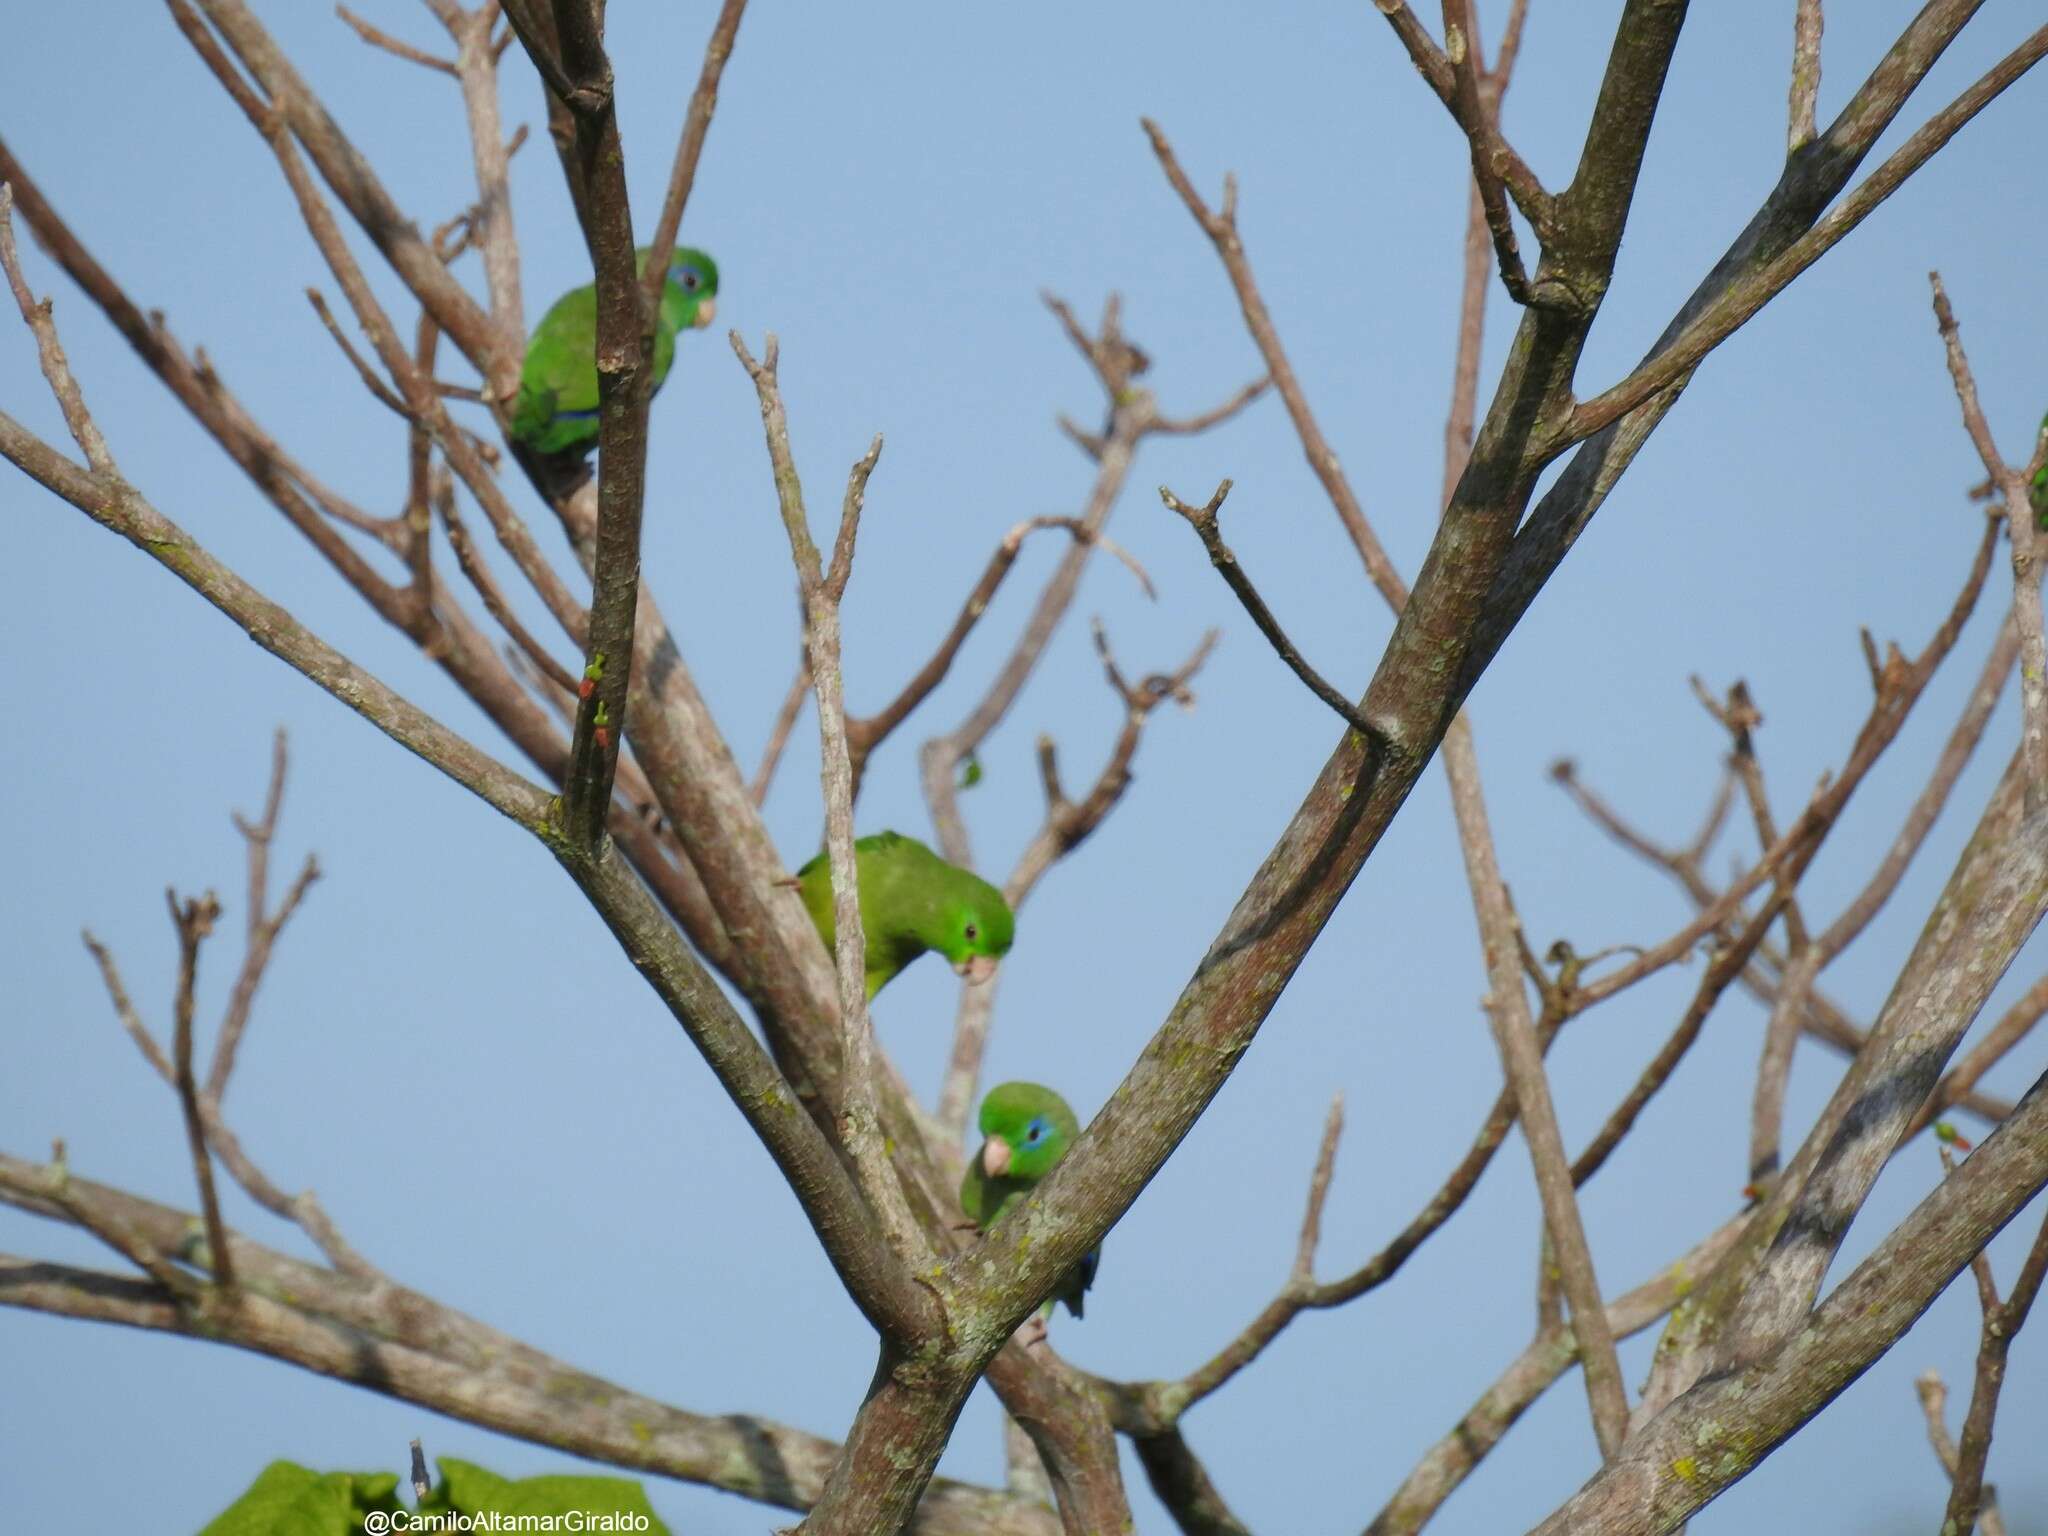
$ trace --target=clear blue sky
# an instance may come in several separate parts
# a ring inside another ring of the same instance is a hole
[[[541,850],[264,654],[149,562],[19,478],[0,479],[14,582],[0,625],[18,703],[0,757],[15,809],[0,832],[0,953],[7,971],[0,1146],[37,1157],[61,1134],[79,1173],[190,1204],[176,1105],[117,1031],[76,932],[88,923],[115,948],[150,1022],[164,1028],[174,950],[159,891],[218,886],[238,929],[241,858],[226,812],[258,804],[274,725],[295,747],[280,862],[317,848],[327,873],[279,949],[227,1109],[247,1146],[287,1188],[313,1186],[353,1242],[404,1280],[599,1373],[702,1412],[756,1412],[837,1436],[870,1376],[872,1346],[771,1167],[697,1060]],[[789,574],[749,385],[721,338],[779,331],[795,446],[821,508],[873,431],[887,433],[847,612],[851,703],[872,709],[928,651],[1001,532],[1026,515],[1077,511],[1091,474],[1051,418],[1097,412],[1095,387],[1035,298],[1045,285],[1091,314],[1114,286],[1168,410],[1205,408],[1258,371],[1215,258],[1162,181],[1135,120],[1159,117],[1203,188],[1240,174],[1244,236],[1303,381],[1388,547],[1412,574],[1433,526],[1464,202],[1462,145],[1369,4],[865,7],[758,2],[739,38],[684,234],[721,261],[720,325],[690,339],[656,414],[645,566],[742,761],[754,761],[794,659]],[[2048,76],[2025,80],[1707,366],[1476,693],[1472,706],[1506,872],[1538,944],[1650,941],[1684,920],[1683,898],[1590,832],[1544,775],[1561,753],[1658,835],[1690,831],[1723,746],[1684,680],[1748,678],[1767,717],[1760,750],[1784,807],[1842,757],[1869,697],[1856,627],[1918,647],[1953,597],[1981,522],[1962,490],[1980,478],[1941,363],[1924,273],[1946,274],[1995,429],[2017,455],[2044,403],[2040,149]],[[1272,400],[1204,439],[1148,443],[1113,528],[1159,581],[1156,606],[1100,561],[1034,685],[989,745],[968,812],[984,862],[1005,870],[1038,820],[1033,737],[1054,731],[1072,779],[1092,773],[1117,724],[1085,637],[1099,611],[1129,668],[1176,663],[1208,624],[1227,630],[1192,712],[1157,715],[1117,815],[1034,899],[1005,975],[991,1074],[1049,1078],[1091,1113],[1156,1024],[1331,745],[1336,725],[1280,670],[1152,486],[1198,495],[1233,475],[1227,534],[1307,652],[1342,685],[1362,686],[1389,626]],[[1497,1087],[1472,924],[1439,777],[1419,789],[1215,1106],[1111,1238],[1086,1323],[1054,1325],[1069,1357],[1110,1375],[1177,1375],[1238,1330],[1283,1280],[1322,1112],[1339,1088],[1351,1109],[1323,1244],[1326,1274],[1351,1267],[1406,1221],[1458,1154]],[[267,153],[156,8],[24,7],[0,63],[0,131],[107,265],[315,468],[377,510],[403,495],[403,429],[359,389],[299,293],[330,284]],[[409,1439],[516,1474],[563,1468],[564,1458],[223,1348],[0,1311],[0,1489],[20,1530],[195,1529],[272,1458],[396,1469]],[[1186,1429],[1240,1515],[1275,1536],[1356,1529],[1529,1336],[1537,1218],[1520,1144],[1391,1288],[1296,1326]],[[1696,5],[1651,143],[1639,205],[1580,383],[1590,393],[1634,359],[1769,187],[1782,152],[1790,3]],[[124,467],[166,513],[377,674],[503,748],[412,647],[375,620],[222,458],[34,249],[24,255]],[[1955,1290],[1832,1411],[1699,1521],[1700,1531],[1929,1529],[1944,1497],[1909,1383],[1928,1364],[1967,1382],[1977,1307]],[[1735,999],[1585,1205],[1608,1289],[1635,1285],[1738,1206],[1759,1012]],[[366,50],[321,6],[264,4],[264,16],[414,218],[436,224],[470,200],[461,111],[451,83]],[[649,228],[712,8],[614,3],[610,15],[635,203]],[[1536,0],[1507,126],[1552,186],[1568,178],[1617,2]],[[2004,605],[1994,589],[1894,755],[1871,777],[1809,883],[1811,913],[1857,890],[1948,729]],[[1522,1529],[1579,1483],[1595,1454],[1575,1377],[1546,1398],[1439,1517],[1445,1536]],[[1669,1028],[1695,977],[1682,969],[1575,1024],[1552,1060],[1567,1142],[1582,1143]],[[2012,698],[1898,898],[1829,980],[1859,1016],[1873,1014],[2017,732]],[[1033,546],[950,682],[874,762],[862,824],[924,832],[914,749],[968,709],[1056,554]],[[2045,1324],[2018,1345],[1991,1469],[2019,1529],[2047,1521]],[[589,275],[550,153],[535,142],[515,162],[528,311]],[[917,1084],[935,1087],[949,1034],[951,978],[926,964],[885,994],[882,1036]],[[1886,149],[2039,21],[2038,6],[1995,0],[1921,90]],[[1822,106],[1830,114],[1915,7],[1866,1],[1830,9]],[[768,814],[792,863],[816,845],[815,733],[807,715]],[[655,1506],[690,1536],[761,1532],[780,1517],[720,1494],[657,1483]],[[1937,1176],[1926,1144],[1891,1168],[1847,1244],[1855,1261]],[[0,404],[60,438],[25,332],[0,324]],[[978,1393],[943,1470],[999,1477],[995,1409]],[[0,1212],[0,1249],[111,1265],[89,1242]],[[215,1017],[239,953],[226,936],[206,956],[203,1017]],[[1802,1053],[1791,1113],[1817,1109],[1837,1063]],[[371,20],[438,47],[419,7],[368,0]],[[506,119],[540,123],[538,86],[514,68]],[[1989,1085],[2015,1093],[2044,1065],[2036,1042]],[[236,1198],[230,1219],[288,1248],[293,1236]],[[1169,1529],[1132,1466],[1140,1529]],[[2041,971],[2037,940],[1991,1011]],[[1489,366],[1512,320],[1496,294]],[[2009,1277],[2018,1229],[1992,1250]]]

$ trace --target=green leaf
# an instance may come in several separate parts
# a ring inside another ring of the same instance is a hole
[[[640,1484],[623,1478],[582,1475],[548,1475],[513,1481],[475,1465],[450,1458],[438,1460],[443,1482],[428,1501],[433,1506],[467,1514],[560,1515],[574,1513],[626,1515],[639,1518],[618,1527],[652,1536],[670,1536],[669,1528],[656,1516]]]
[[[977,756],[971,756],[966,760],[958,788],[963,790],[970,789],[979,784],[983,777],[983,768]]]
[[[266,1467],[246,1492],[202,1530],[199,1536],[354,1536],[362,1530],[361,1514],[371,1510],[394,1512],[400,1508],[393,1496],[398,1479],[391,1473],[318,1473],[298,1464],[280,1459]]]

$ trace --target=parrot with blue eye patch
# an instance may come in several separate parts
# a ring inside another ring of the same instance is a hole
[[[1081,1133],[1078,1119],[1066,1101],[1050,1087],[1017,1080],[996,1086],[983,1099],[978,1120],[984,1140],[964,1175],[959,1197],[963,1211],[984,1233],[1016,1205],[1060,1161]],[[1055,1301],[1063,1301],[1074,1317],[1083,1317],[1083,1297],[1095,1278],[1100,1258],[1100,1247],[1088,1253],[1061,1281],[1037,1320],[1036,1337],[1042,1338]]]
[[[987,982],[1013,942],[1014,916],[1000,892],[970,872],[945,861],[923,843],[889,830],[860,839],[855,842],[857,881],[865,947],[866,992],[869,1001],[908,964],[930,949],[942,953],[962,977],[973,983]],[[797,871],[796,882],[807,910],[830,952],[834,950],[836,926],[829,857],[822,852]]]
[[[566,293],[547,311],[527,344],[519,391],[510,413],[509,437],[555,477],[564,479],[578,471],[599,440],[599,386],[596,360],[597,292],[593,283]],[[672,367],[679,333],[708,325],[714,317],[719,275],[714,261],[704,252],[680,247],[673,251],[656,318],[652,359],[652,391],[659,391]],[[644,270],[649,249],[636,251],[636,272]]]

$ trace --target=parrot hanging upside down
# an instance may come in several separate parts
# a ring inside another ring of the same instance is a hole
[[[960,1189],[962,1210],[984,1233],[1026,1197],[1027,1193],[1058,1163],[1081,1133],[1077,1117],[1063,1098],[1048,1087],[1028,1082],[1008,1082],[991,1089],[982,1104],[978,1121],[985,1141],[970,1163]],[[1100,1261],[1100,1248],[1090,1251],[1062,1280],[1028,1330],[1027,1345],[1042,1342],[1055,1300],[1064,1302],[1074,1317],[1082,1318],[1084,1293],[1091,1287]]]
[[[595,284],[568,291],[549,309],[528,341],[518,394],[511,410],[510,438],[560,478],[575,474],[599,441],[599,384],[595,357],[597,313]],[[718,270],[712,259],[701,251],[678,247],[673,253],[656,318],[652,360],[652,391],[660,391],[672,366],[679,332],[708,325],[715,316]],[[649,249],[636,251],[636,271],[644,270]]]
[[[923,843],[890,830],[856,841],[857,880],[865,948],[866,993],[869,1001],[911,961],[930,949],[942,953],[962,977],[977,984],[989,979],[1013,942],[1013,914],[1000,892],[972,873],[944,861]],[[829,857],[822,852],[798,870],[796,881],[806,908],[829,950],[834,950],[836,926]]]

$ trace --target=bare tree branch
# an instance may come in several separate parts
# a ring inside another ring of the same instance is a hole
[[[1708,355],[1895,192],[1967,123],[2048,54],[2048,26],[2040,27],[1977,81],[1907,139],[1892,156],[1780,254],[1752,274],[1734,283],[1653,357],[1620,383],[1574,407],[1560,447],[1586,439],[1681,381]]]
[[[1471,142],[1475,175],[1485,165],[1488,175],[1503,183],[1543,238],[1547,238],[1556,203],[1514,149],[1503,140],[1477,93],[1466,94],[1459,77],[1468,58],[1476,62],[1476,28],[1466,8],[1462,28],[1454,25],[1460,18],[1455,10],[1445,12],[1446,48],[1441,50],[1402,0],[1374,0],[1426,83],[1440,99]],[[1510,21],[1509,42],[1519,42],[1519,5]],[[1504,43],[1503,56],[1512,64],[1512,50]],[[1453,5],[1465,9],[1470,0],[1452,0]],[[1502,251],[1504,284],[1507,255]],[[1527,297],[1517,296],[1517,303],[1528,303]]]
[[[1836,1397],[1900,1336],[1995,1234],[2048,1184],[2048,1079],[2043,1079],[1959,1169],[1920,1203],[1799,1327],[1750,1363],[1700,1382],[1636,1430],[1622,1453],[1536,1529],[1536,1536],[1645,1536],[1673,1529],[1721,1493]],[[1751,1230],[1769,1230],[1768,1210],[1752,1219]]]
[[[346,6],[337,4],[335,13],[369,45],[383,50],[401,59],[453,76],[458,73],[454,62],[427,53],[382,31],[348,10]]]
[[[1577,1344],[1569,1329],[1541,1332],[1480,1396],[1472,1408],[1446,1436],[1434,1443],[1366,1529],[1368,1536],[1414,1536],[1525,1412],[1577,1360]],[[1607,1304],[1607,1321],[1614,1338],[1625,1338],[1652,1325],[1678,1304],[1698,1276],[1709,1270],[1742,1232],[1747,1217],[1738,1217],[1720,1227],[1681,1258],[1647,1282]]]
[[[673,1407],[582,1371],[402,1285],[374,1283],[310,1265],[237,1235],[230,1235],[246,1305],[221,1318],[219,1334],[194,1321],[158,1283],[0,1255],[0,1305],[199,1338],[216,1338],[334,1379],[362,1385],[479,1426],[637,1471],[699,1483],[795,1511],[815,1503],[839,1447],[827,1440],[754,1415],[702,1415]],[[997,1491],[939,1478],[927,1489],[910,1536],[1054,1536],[1060,1527],[1048,1509]],[[119,1222],[153,1257],[180,1248],[195,1216],[74,1177],[71,1198]],[[73,1220],[45,1194],[33,1167],[0,1153],[0,1202]],[[193,1276],[172,1268],[189,1287]]]
[[[2000,456],[1982,410],[1950,302],[1938,273],[1929,273],[1935,313],[1965,425],[1988,474],[2004,498],[2014,586],[2013,619],[2019,638],[2023,732],[2022,753],[2026,766],[2027,804],[2034,809],[2048,801],[2048,644],[2044,644],[2041,580],[2037,564],[2037,531],[2026,488],[2027,473],[2011,468]],[[2048,26],[2039,33],[2048,52]]]
[[[758,363],[735,331],[730,342],[756,387],[781,514],[804,602],[808,667],[814,686],[821,737],[821,776],[835,925],[836,968],[845,1083],[840,1136],[851,1155],[862,1192],[898,1259],[927,1268],[934,1257],[886,1154],[876,1098],[873,1031],[866,998],[866,943],[857,874],[853,816],[853,773],[848,745],[841,660],[839,605],[850,571],[866,486],[883,448],[878,434],[850,474],[830,573],[824,570],[809,528],[777,375],[779,346],[771,332]]]
[[[488,380],[505,377],[505,337],[449,273],[413,223],[397,207],[369,164],[344,134],[242,0],[198,0],[208,19],[279,110],[331,189],[425,307]]]
[[[175,1086],[183,1113],[189,1153],[195,1173],[209,1249],[214,1255],[215,1284],[222,1296],[234,1296],[236,1284],[208,1149],[194,1064],[194,996],[200,947],[220,916],[221,906],[212,892],[180,902],[174,890],[166,890],[166,898],[179,940],[180,956],[174,1004],[173,1064]]]
[[[648,304],[658,303],[677,236],[715,108],[720,80],[735,43],[737,32],[746,7],[746,0],[724,0],[704,52],[699,77],[691,97],[674,158],[668,190],[650,244],[646,272],[642,275]]]
[[[1952,1482],[1957,1471],[1958,1449],[1945,1424],[1947,1389],[1938,1372],[1930,1369],[1916,1379],[1916,1390],[1926,1418],[1929,1438],[1938,1460]],[[1979,1520],[1984,1536],[2006,1536],[2006,1528],[1998,1506],[1995,1491],[1988,1485],[1983,1485],[1978,1506]],[[1959,1530],[1959,1536],[1968,1534]]]
[[[1159,493],[1164,504],[1188,522],[1201,540],[1212,563],[1281,659],[1316,697],[1361,735],[1369,737],[1378,734],[1375,728],[1343,694],[1320,676],[1284,632],[1230,549],[1221,541],[1218,514],[1234,483],[1225,478],[1206,503],[1198,507],[1187,504],[1162,485]]]
[[[1145,569],[1124,549],[1083,519],[1059,516],[1037,516],[1018,523],[1004,536],[935,653],[906,684],[893,700],[874,715],[849,719],[847,724],[857,792],[868,757],[916,709],[945,678],[970,632],[974,629],[1018,557],[1024,539],[1035,531],[1064,528],[1078,545],[1096,545],[1114,556],[1131,571],[1148,597],[1157,596]]]
[[[1186,174],[1159,126],[1148,118],[1141,121],[1168,180],[1217,251],[1238,298],[1247,327],[1295,427],[1311,468],[1325,488],[1374,585],[1397,611],[1408,590],[1366,518],[1312,412],[1256,284],[1237,229],[1235,180],[1226,177],[1221,210],[1213,213]]]

